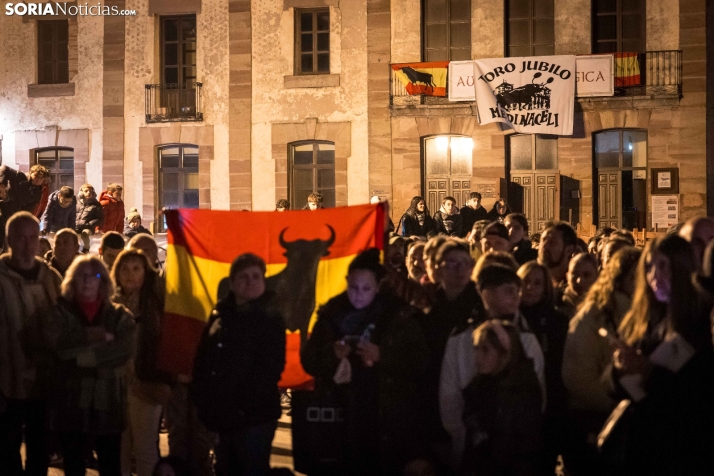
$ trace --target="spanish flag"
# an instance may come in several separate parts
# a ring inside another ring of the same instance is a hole
[[[440,62],[430,62],[414,63],[392,64],[391,66],[396,76],[402,84],[409,95],[425,95],[446,97],[447,78],[449,61],[442,61]]]
[[[164,211],[169,231],[165,266],[166,274],[166,300],[159,357],[159,368],[178,374],[190,374],[196,349],[203,329],[217,300],[219,288],[227,289],[230,264],[240,254],[250,252],[262,257],[267,265],[266,287],[275,291],[288,330],[286,365],[280,385],[286,389],[310,383],[311,378],[302,368],[299,357],[301,336],[305,337],[313,326],[317,307],[345,290],[347,270],[351,261],[360,251],[372,247],[383,249],[385,204],[349,207],[281,212],[244,212],[186,209]]]
[[[640,85],[640,72],[639,57],[638,53],[630,52],[626,52],[622,53],[615,53],[615,87],[623,87]]]

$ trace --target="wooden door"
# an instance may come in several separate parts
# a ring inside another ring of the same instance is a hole
[[[530,233],[535,233],[544,229],[547,222],[557,220],[559,208],[559,173],[533,173],[515,171],[511,173],[511,181],[519,185],[522,198],[520,203],[511,203],[511,207],[515,210],[521,210],[528,220]]]
[[[620,171],[598,171],[597,175],[598,179],[598,227],[601,228],[607,227],[620,228],[621,218],[620,174]]]
[[[451,196],[455,198],[457,207],[462,208],[468,200],[471,191],[470,186],[471,177],[448,176],[443,177],[427,177],[426,184],[426,195],[425,199],[429,210],[432,215],[440,209],[443,199],[447,196]]]

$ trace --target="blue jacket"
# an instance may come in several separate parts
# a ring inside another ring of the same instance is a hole
[[[67,207],[62,207],[59,201],[59,190],[52,193],[49,198],[47,206],[41,218],[40,229],[47,232],[55,232],[65,228],[75,229],[76,217],[76,197],[73,197],[71,205]]]

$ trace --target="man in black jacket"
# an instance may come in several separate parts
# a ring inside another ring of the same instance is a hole
[[[462,236],[464,236],[471,231],[475,222],[487,219],[488,213],[481,203],[482,195],[478,192],[471,192],[468,200],[465,206],[460,209],[460,213],[463,221]]]
[[[285,364],[285,326],[282,318],[270,304],[275,295],[266,289],[265,280],[266,264],[260,257],[247,252],[235,259],[231,266],[229,277],[230,295],[218,303],[204,331],[196,354],[191,392],[199,417],[208,429],[220,434],[216,450],[216,476],[255,475],[268,475],[271,445],[281,412],[278,383]]]
[[[88,252],[90,243],[89,236],[94,234],[96,229],[102,226],[104,219],[103,207],[96,198],[97,196],[94,187],[90,184],[83,184],[77,196],[78,200],[76,207],[76,227],[75,231],[80,234],[83,245],[83,252]]]

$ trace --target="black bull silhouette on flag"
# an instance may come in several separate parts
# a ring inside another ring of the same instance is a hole
[[[288,228],[282,230],[279,237],[279,243],[285,251],[284,255],[287,259],[287,265],[282,271],[266,279],[266,289],[274,291],[277,295],[274,305],[283,317],[287,329],[293,332],[299,330],[302,342],[306,339],[311,316],[315,309],[316,303],[315,296],[319,261],[330,254],[329,249],[335,241],[336,233],[331,225],[325,225],[330,231],[330,236],[327,240],[313,239],[315,240],[298,239],[290,242],[285,239],[285,234]],[[224,278],[219,285],[218,300],[224,299],[229,293],[229,278]]]

